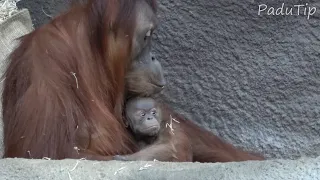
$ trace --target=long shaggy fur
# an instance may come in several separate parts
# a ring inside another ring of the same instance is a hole
[[[139,0],[74,0],[82,2],[75,3],[71,9],[47,24],[20,39],[21,43],[10,55],[7,69],[4,75],[4,87],[2,97],[3,112],[5,157],[40,158],[47,157],[53,159],[57,159],[87,157],[89,159],[100,159],[118,154],[128,154],[136,151],[136,145],[121,119],[123,106],[126,75],[130,65],[131,43],[135,26],[135,5]],[[264,159],[237,149],[231,145],[222,141],[211,133],[202,129],[171,110],[167,107],[166,112],[179,120],[182,131],[186,134],[181,133],[185,139],[177,139],[173,142],[176,147],[172,147],[171,142],[164,147],[171,152],[170,148],[186,149],[185,143],[192,142],[193,161],[208,162],[219,162]],[[156,11],[155,0],[145,0],[152,8]]]
[[[259,160],[264,160],[264,157],[262,156],[249,153],[237,148],[231,144],[224,141],[215,135],[211,132],[199,127],[191,121],[187,119],[181,115],[173,111],[171,108],[164,104],[162,104],[162,110],[169,114],[179,122],[179,127],[185,134],[192,143],[193,161],[202,162],[231,162],[236,161]]]
[[[131,43],[135,22],[135,4],[137,0],[90,0],[85,3],[78,3],[65,13],[57,17],[51,22],[22,37],[20,45],[12,52],[7,69],[4,75],[4,87],[2,96],[4,131],[5,157],[41,158],[46,157],[58,159],[78,157],[78,149],[87,148],[87,152],[103,155],[109,155],[129,153],[134,151],[134,143],[120,119],[122,110],[125,74],[130,63]],[[90,135],[85,143],[78,140],[81,135]],[[154,5],[154,2],[150,0],[150,4]]]

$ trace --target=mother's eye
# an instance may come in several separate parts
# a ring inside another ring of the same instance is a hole
[[[144,37],[144,41],[146,41],[150,36],[151,38],[152,33],[152,29],[149,29],[145,35]]]

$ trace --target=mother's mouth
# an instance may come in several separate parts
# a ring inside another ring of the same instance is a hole
[[[162,90],[165,86],[166,85],[153,83],[153,85],[159,88],[162,88]]]

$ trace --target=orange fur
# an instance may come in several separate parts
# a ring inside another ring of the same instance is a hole
[[[76,158],[84,157],[88,159],[103,160],[110,160],[113,155],[134,153],[136,149],[136,143],[126,129],[121,119],[124,96],[126,75],[130,64],[130,55],[132,50],[131,43],[135,26],[135,4],[140,0],[88,0],[87,4],[76,3],[72,8],[49,23],[22,37],[20,45],[10,55],[7,69],[4,75],[4,87],[2,97],[3,112],[5,157],[40,158],[47,157],[53,159]],[[165,112],[180,120],[181,134],[185,140],[177,139],[173,142],[169,141],[166,147],[175,152],[180,152],[177,148],[188,149],[191,141],[194,161],[207,162],[221,162],[259,159],[263,159],[237,149],[231,145],[222,141],[211,133],[202,129],[171,110],[167,108]],[[144,0],[152,7],[155,13],[155,0]],[[188,159],[188,156],[176,158]]]
[[[258,160],[264,160],[264,157],[258,155],[250,154],[250,153],[237,148],[231,144],[224,141],[209,131],[199,127],[191,121],[180,115],[167,106],[163,104],[162,106],[162,110],[169,114],[179,122],[179,129],[183,129],[183,131],[188,138],[190,142],[186,142],[187,144],[191,142],[193,155],[193,161],[202,162],[229,162],[235,161]]]
[[[123,124],[121,117],[124,90],[125,86],[124,81],[127,68],[130,64],[131,43],[135,22],[135,0],[92,0],[85,4],[76,4],[69,10],[48,23],[21,38],[21,43],[12,53],[9,58],[10,62],[4,75],[3,106],[4,138],[5,152],[4,157],[14,157],[37,158],[48,157],[53,159],[74,158],[82,157],[75,148],[79,148],[83,154],[102,156],[129,153],[134,151],[135,144]],[[78,134],[86,136],[87,142],[82,142]]]

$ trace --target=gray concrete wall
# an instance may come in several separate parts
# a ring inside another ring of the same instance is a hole
[[[258,16],[258,5],[263,3],[277,8],[281,6],[281,2],[274,0],[246,0],[242,1],[234,0],[160,0],[159,5],[159,14],[161,23],[155,37],[155,53],[164,66],[169,84],[162,97],[179,111],[199,124],[239,147],[249,150],[263,153],[269,158],[296,158],[300,156],[313,156],[320,155],[320,19],[320,3],[316,0],[302,1],[317,7],[317,13],[308,20],[306,16]],[[45,2],[41,0],[23,0],[18,3],[19,8],[29,8],[36,27],[49,20],[42,10],[51,15],[56,13],[64,7],[65,0],[54,0]],[[299,0],[292,0],[284,5],[289,7],[303,2]]]

